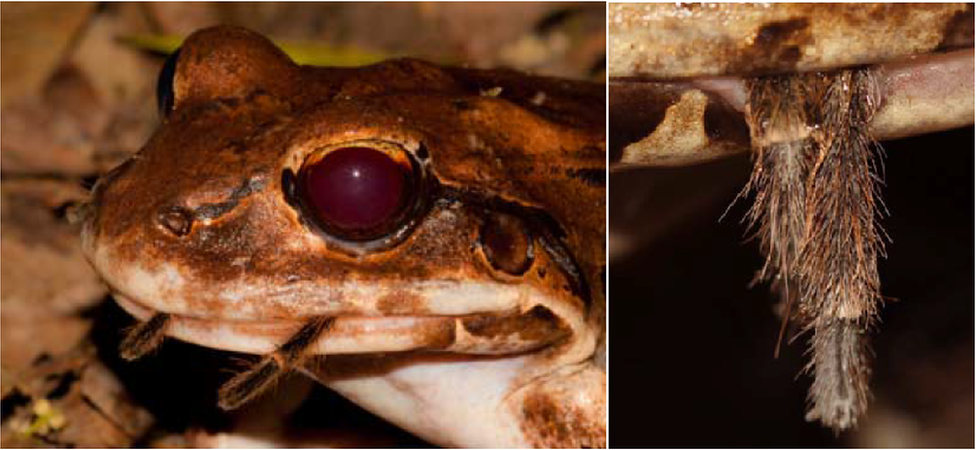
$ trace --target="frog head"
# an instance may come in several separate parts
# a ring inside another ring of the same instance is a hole
[[[285,370],[301,369],[382,416],[440,445],[601,445],[605,428],[605,378],[593,361],[603,326],[604,171],[603,88],[599,85],[523,75],[515,72],[444,68],[407,58],[349,70],[298,66],[265,38],[241,28],[217,27],[192,34],[167,65],[160,79],[162,123],[141,151],[99,180],[84,214],[83,246],[92,264],[110,286],[119,305],[144,322],[122,350],[135,357],[164,335],[218,349],[266,355],[258,367],[234,379],[221,393],[222,406],[233,408],[254,396],[269,380]],[[566,420],[543,419],[555,411]]]

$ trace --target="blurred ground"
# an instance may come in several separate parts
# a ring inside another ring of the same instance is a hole
[[[1,399],[0,446],[111,447],[138,445],[186,446],[186,432],[216,431],[235,418],[215,410],[215,390],[238,366],[224,354],[177,343],[167,343],[157,355],[132,364],[123,364],[114,353],[123,329],[133,322],[108,300],[106,290],[81,256],[76,230],[65,219],[69,204],[84,198],[96,178],[138,150],[156,125],[155,80],[163,58],[122,43],[121,37],[139,34],[184,34],[215,23],[241,24],[279,41],[319,43],[369,54],[420,57],[438,62],[483,67],[509,67],[547,75],[602,80],[605,66],[605,8],[603,4],[541,3],[378,3],[360,4],[262,3],[3,3],[0,7],[0,211],[0,322],[0,391]],[[291,429],[295,435],[327,427],[328,445],[387,447],[427,445],[363,412],[324,390],[316,390]],[[299,380],[280,389],[282,393],[302,394],[312,388]],[[252,409],[267,413],[269,406],[258,404]]]
[[[882,143],[887,153],[882,197],[891,214],[879,221],[893,241],[887,245],[888,258],[880,261],[882,294],[888,297],[871,340],[875,355],[872,387],[875,397],[858,430],[835,437],[830,431],[804,421],[804,402],[810,379],[799,373],[805,363],[806,335],[782,349],[779,359],[772,358],[780,322],[773,311],[774,299],[766,286],[747,287],[762,263],[757,241],[745,242],[746,228],[741,222],[752,199],[740,200],[719,220],[747,180],[751,167],[747,154],[693,167],[623,171],[612,174],[609,206],[611,229],[610,313],[611,447],[974,447],[974,211],[974,128],[970,128]]]

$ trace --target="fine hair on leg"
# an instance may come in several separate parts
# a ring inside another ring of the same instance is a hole
[[[155,350],[161,345],[165,338],[166,327],[170,320],[171,316],[165,313],[156,313],[147,321],[138,324],[128,330],[119,347],[119,351],[122,358],[127,361],[132,361],[138,359]]]
[[[307,356],[306,351],[322,335],[327,332],[335,321],[335,317],[317,317],[309,320],[287,341],[274,352],[264,357],[256,364],[247,370],[235,376],[221,387],[218,393],[218,405],[225,410],[231,410],[236,409],[273,386],[278,379],[287,372],[299,366]]]
[[[753,173],[746,188],[756,198],[746,218],[758,236],[767,261],[756,278],[771,282],[785,306],[783,332],[787,320],[796,320],[803,331],[811,332],[811,360],[806,370],[815,377],[808,398],[807,420],[817,420],[838,432],[856,426],[857,420],[867,407],[870,371],[866,334],[876,318],[881,297],[877,258],[884,255],[880,227],[876,222],[879,206],[878,146],[868,134],[866,128],[882,99],[876,78],[867,68],[827,73],[809,73],[757,78],[749,82],[749,97],[746,110],[754,153]]]

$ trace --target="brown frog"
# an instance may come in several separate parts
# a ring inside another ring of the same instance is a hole
[[[605,185],[604,94],[603,85],[525,75],[513,71],[446,68],[406,58],[355,69],[300,67],[266,39],[245,29],[223,26],[191,34],[161,75],[163,123],[140,152],[100,179],[82,212],[84,249],[122,307],[142,321],[121,344],[124,357],[140,357],[167,336],[219,349],[264,355],[253,367],[237,375],[220,390],[220,405],[230,410],[253,398],[285,371],[300,370],[373,412],[434,443],[447,446],[526,447],[596,447],[606,445],[606,384],[603,353]]]

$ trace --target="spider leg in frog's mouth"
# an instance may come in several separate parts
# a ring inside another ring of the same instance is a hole
[[[228,347],[227,343],[234,343],[230,349],[265,355],[260,360],[225,383],[218,392],[219,406],[226,410],[236,409],[262,393],[282,375],[301,366],[310,356],[326,357],[321,348],[329,341],[336,344],[330,348],[332,354],[417,350],[432,350],[450,353],[497,354],[521,354],[554,344],[569,335],[568,329],[547,309],[539,305],[524,314],[478,314],[456,317],[396,317],[318,316],[296,321],[229,323],[154,311],[120,294],[115,294],[120,305],[142,321],[128,332],[120,346],[120,354],[129,361],[144,356],[160,346],[167,335],[211,346]],[[282,344],[272,349],[264,348],[271,342],[265,334],[287,337]],[[485,342],[509,332],[513,335],[505,337],[506,342],[486,346]],[[363,347],[362,337],[373,334],[374,339]],[[401,336],[399,342],[382,342],[390,336]],[[482,331],[488,331],[484,337],[477,334]]]
[[[235,409],[260,394],[274,383],[284,373],[298,367],[307,355],[307,349],[336,322],[334,317],[317,317],[308,320],[302,328],[274,352],[266,356],[259,362],[246,371],[237,375],[222,386],[218,392],[219,405],[222,409],[229,410]]]
[[[300,366],[307,356],[307,349],[335,323],[335,317],[315,317],[310,319],[282,345],[245,371],[238,374],[224,384],[218,392],[219,406],[226,411],[236,409],[262,393],[282,375]],[[137,325],[130,330],[120,346],[120,352],[123,358],[131,361],[144,356],[160,346],[165,338],[166,326],[174,316],[167,313],[156,313],[148,320]]]
[[[315,317],[310,319],[282,345],[245,371],[235,376],[221,387],[218,394],[219,406],[226,411],[236,409],[259,395],[274,383],[283,374],[298,367],[306,357],[308,348],[335,323],[335,317]],[[156,313],[148,321],[142,322],[131,329],[120,345],[120,353],[124,359],[131,361],[144,356],[160,346],[165,338],[166,328],[173,316],[167,313]]]
[[[880,149],[874,140],[892,139],[973,124],[973,48],[917,56],[903,61],[814,72],[690,78],[681,80],[622,79],[610,81],[611,129],[611,158],[619,163],[658,166],[685,165],[752,149],[754,170],[743,193],[753,193],[755,200],[747,218],[759,239],[767,260],[756,279],[769,281],[783,304],[781,338],[790,319],[810,335],[810,361],[804,370],[814,378],[808,394],[807,421],[817,421],[837,433],[856,427],[871,398],[869,383],[871,373],[868,334],[876,322],[882,299],[877,260],[884,255],[884,234],[877,219],[884,213],[879,190],[881,177]],[[636,111],[641,117],[626,117]]]
[[[122,358],[128,361],[133,361],[140,358],[153,351],[161,345],[165,337],[166,327],[172,317],[169,313],[156,313],[148,320],[140,323],[128,330],[125,337],[119,347],[119,351]]]

